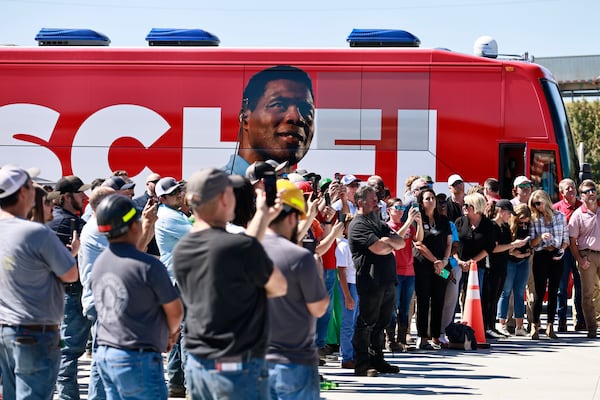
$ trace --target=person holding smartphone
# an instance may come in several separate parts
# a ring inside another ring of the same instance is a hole
[[[442,345],[439,339],[441,332],[442,311],[443,307],[446,287],[450,267],[448,263],[451,252],[452,242],[451,228],[447,217],[438,212],[436,202],[436,195],[432,188],[421,190],[417,197],[423,225],[423,240],[415,243],[414,263],[415,277],[415,288],[417,303],[417,329],[418,333],[417,348],[424,350],[440,349]],[[427,339],[431,335],[432,339],[431,344]]]
[[[386,330],[387,341],[385,346],[391,351],[405,351],[407,346],[406,335],[410,330],[409,311],[414,290],[415,280],[413,250],[412,241],[423,241],[423,228],[421,216],[418,206],[405,209],[400,198],[390,198],[387,203],[390,219],[386,224],[406,241],[404,248],[395,251],[397,280],[395,302],[395,306],[392,315],[392,319],[389,326]],[[408,214],[406,221],[402,222],[403,214]]]

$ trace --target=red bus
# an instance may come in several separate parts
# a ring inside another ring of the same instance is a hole
[[[458,172],[466,182],[482,182],[489,177],[498,177],[505,197],[510,197],[513,177],[527,174],[537,186],[558,199],[558,181],[565,177],[577,178],[578,164],[566,113],[555,78],[544,67],[528,62],[490,59],[438,49],[402,48],[285,49],[151,46],[147,48],[76,47],[0,47],[0,164],[14,163],[24,167],[39,166],[43,177],[54,181],[63,175],[76,174],[87,182],[97,177],[108,177],[113,170],[124,168],[135,181],[142,181],[151,171],[183,179],[201,167],[225,165],[237,146],[241,97],[248,80],[259,71],[278,65],[294,66],[306,72],[312,80],[314,95],[314,137],[306,155],[297,166],[332,178],[335,172],[351,173],[363,178],[378,173],[393,192],[401,191],[408,175],[430,175],[436,182],[436,190],[447,190],[446,179]]]

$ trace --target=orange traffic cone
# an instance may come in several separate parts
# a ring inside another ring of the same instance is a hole
[[[490,346],[486,344],[485,335],[485,330],[484,328],[478,276],[477,262],[472,261],[470,268],[467,287],[464,313],[463,316],[463,323],[465,323],[473,329],[475,333],[475,337],[479,348],[486,348]]]

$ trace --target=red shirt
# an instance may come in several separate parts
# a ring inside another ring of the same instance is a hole
[[[582,205],[582,202],[578,199],[576,199],[575,204],[571,206],[564,198],[559,201],[553,205],[553,208],[558,211],[565,215],[567,222],[568,223],[574,211]]]
[[[412,249],[412,241],[416,234],[416,228],[412,225],[411,225],[405,237],[405,245],[402,249],[394,251],[396,262],[396,271],[397,275],[406,276],[414,276],[414,261]],[[394,230],[397,231],[402,227],[402,224],[396,224],[391,220],[386,223]]]

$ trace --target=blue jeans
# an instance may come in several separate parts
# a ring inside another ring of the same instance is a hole
[[[414,293],[415,283],[415,277],[414,276],[397,275],[397,281],[395,301],[395,306],[392,313],[392,319],[390,323],[390,328],[393,332],[396,324],[404,326],[408,326],[408,316],[410,309],[411,300]]]
[[[575,259],[569,248],[566,248],[563,258],[564,262],[564,269],[559,286],[558,295],[558,303],[557,312],[559,323],[566,323],[567,317],[567,300],[569,275],[571,271],[573,277],[573,282],[574,298],[573,302],[577,313],[577,320],[580,321],[584,319],[582,305],[582,294],[580,274],[577,268]]]
[[[186,355],[184,350],[183,341],[183,326],[182,324],[181,334],[169,353],[167,357],[167,366],[168,384],[169,388],[185,388],[185,381],[184,368]]]
[[[269,361],[268,365],[269,373],[269,381],[271,400],[318,400],[320,395],[320,384],[318,368],[317,366],[294,364],[273,363]]]
[[[326,345],[326,341],[329,323],[330,322],[333,304],[333,299],[334,287],[336,280],[336,270],[334,269],[329,270],[325,269],[324,272],[324,282],[329,295],[330,302],[324,315],[317,319],[316,330],[316,344],[318,348],[322,348]]]
[[[92,343],[92,360],[90,366],[90,370],[88,390],[88,400],[106,400],[106,395],[103,384],[98,369],[96,358],[97,346],[98,348],[96,335],[97,329],[97,313],[94,306],[92,309],[87,312],[86,316],[90,321],[92,325],[91,329]]]
[[[503,289],[498,302],[498,309],[497,318],[506,320],[507,318],[509,304],[511,293],[513,294],[514,306],[514,318],[523,318],[525,313],[524,296],[525,289],[529,276],[529,257],[527,257],[518,262],[516,262],[509,260],[507,264],[507,273],[504,284]]]
[[[84,354],[87,341],[90,333],[91,323],[83,314],[81,302],[81,284],[77,282],[65,289],[65,314],[63,322],[61,326],[61,335],[63,342],[63,346],[61,350],[61,359],[57,384],[57,392],[59,400],[80,400],[79,387],[77,379],[78,359]]]
[[[252,400],[267,399],[269,395],[269,376],[266,361],[262,358],[251,358],[243,362],[242,370],[236,371],[216,371],[216,360],[200,358],[189,353],[185,365],[186,387],[188,395],[193,400],[223,399],[234,400]]]
[[[355,304],[354,309],[350,310],[346,308],[343,292],[340,286],[340,290],[342,305],[341,309],[342,309],[340,333],[340,353],[343,363],[354,359],[354,352],[352,342],[356,320],[358,314],[359,300],[356,287],[356,284],[347,283],[350,295],[353,299]]]
[[[156,352],[145,352],[113,348],[105,346],[98,346],[96,354],[98,370],[104,384],[107,399],[114,400],[137,399],[141,400],[152,399],[167,399],[167,389],[164,379],[163,363],[161,354]]]
[[[60,361],[60,332],[42,332],[32,331],[21,328],[2,326],[0,330],[0,368],[2,372],[3,392],[4,399],[12,399],[51,400],[53,395]]]

